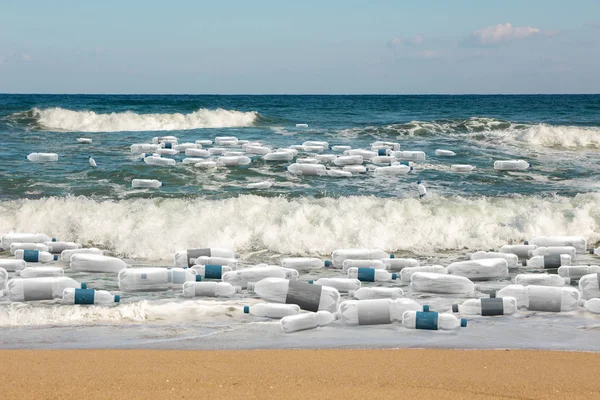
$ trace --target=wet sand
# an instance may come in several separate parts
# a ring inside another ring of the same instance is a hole
[[[206,398],[266,399],[372,399],[376,398],[449,399],[523,398],[532,399],[600,399],[600,353],[505,350],[442,350],[403,349],[399,350],[275,350],[229,351],[115,350],[34,350],[0,351],[0,375],[2,379],[2,397],[8,399],[59,399],[72,398],[91,399],[110,398],[144,399],[167,398],[189,399]]]

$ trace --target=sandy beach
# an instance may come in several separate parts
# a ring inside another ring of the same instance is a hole
[[[146,350],[0,351],[0,373],[3,377],[2,398],[55,399],[73,397],[89,399],[110,398],[146,399],[153,398],[242,398],[246,399],[283,398],[343,398],[482,399],[486,398],[569,399],[600,399],[600,382],[597,375],[600,357],[598,353],[499,350],[485,351],[403,349],[399,350],[271,350],[249,351],[152,351]]]

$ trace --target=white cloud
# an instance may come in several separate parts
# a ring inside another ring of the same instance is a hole
[[[21,57],[22,61],[27,62],[31,61],[34,58],[31,55],[27,54],[21,54]]]
[[[416,46],[421,44],[424,43],[425,39],[422,35],[418,34],[417,34],[410,37],[404,38],[393,38],[390,42],[390,47],[394,46],[398,46],[402,45],[407,46]]]
[[[476,31],[471,34],[471,40],[480,45],[488,46],[492,46],[504,44],[517,40],[540,34],[543,32],[540,29],[528,26],[516,27],[509,23],[486,27]]]

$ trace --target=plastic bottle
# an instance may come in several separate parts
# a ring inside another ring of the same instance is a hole
[[[245,156],[233,156],[225,157],[227,156],[223,156],[218,158],[217,163],[218,165],[226,167],[235,166],[240,166],[249,165],[252,161],[249,157]]]
[[[306,271],[314,269],[320,269],[324,267],[329,267],[331,263],[329,260],[322,260],[317,258],[299,257],[294,258],[285,258],[281,260],[281,267],[293,269],[300,271]]]
[[[361,288],[361,282],[357,279],[341,278],[337,278],[320,278],[316,281],[314,281],[315,284],[334,288],[340,292],[340,293],[344,293],[348,292],[355,291]],[[309,283],[313,283],[312,279]]]
[[[512,297],[505,297],[501,298],[491,298],[469,299],[460,304],[452,304],[452,312],[460,312],[461,314],[489,316],[514,314],[517,310],[517,300]]]
[[[0,268],[1,268],[9,272],[15,272],[22,269],[26,268],[27,264],[24,260],[8,259],[0,259]]]
[[[2,237],[1,245],[0,247],[6,250],[10,249],[10,245],[13,243],[43,243],[49,241],[56,241],[56,239],[50,237],[44,234],[24,233],[10,233],[12,234],[7,234]]]
[[[331,147],[331,150],[338,152],[344,152],[352,149],[351,146],[345,145],[335,145]]]
[[[593,313],[600,314],[600,298],[595,298],[585,301],[580,301],[580,305],[586,309],[588,311]]]
[[[422,272],[417,272],[411,275],[411,287],[414,291],[421,292],[448,294],[467,294],[475,291],[475,285],[468,278],[456,275],[449,275],[436,273]]]
[[[191,268],[196,272],[196,274],[202,276],[202,279],[221,279],[224,272],[228,272],[233,270],[231,267],[218,265],[204,264],[206,265],[195,265]]]
[[[43,277],[27,279],[17,278],[8,281],[8,296],[11,301],[21,301],[50,300],[57,298],[61,298],[65,288],[77,288],[86,289],[86,284],[77,282],[71,278],[65,277]]]
[[[345,259],[342,264],[342,268],[343,272],[347,272],[351,268],[364,268],[377,269],[386,270],[386,264],[384,264],[382,260],[373,259],[365,260],[357,259],[359,260],[349,259]]]
[[[63,261],[70,262],[71,257],[75,254],[97,254],[101,255],[104,254],[104,251],[100,249],[94,248],[79,248],[81,249],[77,249],[65,250],[61,252],[61,260]]]
[[[232,270],[237,268],[238,264],[237,260],[233,258],[217,257],[200,256],[194,259],[195,265],[218,265],[231,267]]]
[[[395,299],[403,297],[404,293],[401,288],[377,287],[363,287],[353,291],[349,291],[349,296],[353,297],[358,300],[379,299],[389,298],[390,299]]]
[[[18,277],[26,279],[34,278],[47,277],[57,277],[64,276],[64,272],[62,268],[56,267],[27,267],[20,270],[15,270],[15,277]]]
[[[329,149],[329,143],[326,141],[306,141],[301,144],[304,146],[320,146],[324,148],[325,150]]]
[[[301,309],[314,312],[319,311],[324,311],[335,312],[340,298],[340,294],[335,288],[302,282],[278,278],[266,278],[257,282],[248,284],[248,290],[254,292],[263,299],[271,302],[291,304],[297,304]]]
[[[204,139],[200,139],[202,140],[196,140],[195,143],[204,146],[208,146],[212,144],[213,143],[212,140]]]
[[[168,158],[159,157],[152,155],[154,156],[145,157],[144,160],[145,163],[150,165],[165,166],[175,166],[176,164],[176,160]]]
[[[600,298],[600,272],[595,274],[587,274],[580,278],[579,283],[579,289],[581,292],[583,299],[588,300],[594,298]]]
[[[450,170],[453,172],[465,173],[469,173],[475,170],[476,168],[475,166],[468,164],[455,164],[451,165]]]
[[[501,279],[507,277],[509,273],[507,260],[503,258],[490,258],[486,259],[472,260],[452,263],[447,268],[448,274],[462,276],[474,281]]]
[[[22,250],[20,249],[15,251],[15,258],[18,259],[23,260],[27,262],[36,262],[47,263],[58,260],[58,255],[52,255],[51,253],[42,251],[42,252],[35,250]]]
[[[161,148],[161,144],[150,144],[143,143],[139,144],[135,144],[131,145],[131,153],[152,153],[157,151],[157,150]]]
[[[291,269],[283,268],[276,266],[268,266],[264,264],[259,264],[258,266],[227,272],[222,275],[222,280],[236,286],[241,286],[242,288],[246,288],[250,282],[257,282],[265,278],[276,278],[296,280],[299,276],[298,271]]]
[[[579,291],[571,287],[560,287],[538,286],[532,285],[528,286],[516,285],[508,285],[497,292],[495,297],[513,297],[517,299],[518,307],[522,307],[532,311],[548,311],[552,312],[571,311],[577,308],[580,297]]]
[[[563,266],[559,267],[557,272],[560,277],[570,278],[572,282],[578,280],[585,275],[595,273],[600,273],[600,266],[596,265],[591,265],[587,266],[583,265],[578,265],[576,266]]]
[[[394,300],[390,299],[354,300],[350,300],[340,303],[338,313],[339,317],[344,324],[351,325],[366,325],[389,324],[396,322],[401,322],[403,313],[408,310],[421,310],[423,306],[411,299],[399,298]]]
[[[359,174],[364,173],[368,170],[367,169],[365,166],[361,165],[348,165],[343,167],[343,171],[347,172],[351,172],[353,174]]]
[[[58,155],[55,153],[32,153],[27,156],[28,160],[32,162],[57,162],[58,160]]]
[[[294,154],[290,152],[284,151],[277,151],[263,155],[263,159],[266,161],[290,161],[294,158]]]
[[[479,251],[470,255],[471,260],[479,260],[495,258],[504,258],[507,262],[508,268],[510,269],[519,268],[519,259],[516,254],[499,252],[491,252]]]
[[[350,155],[346,156],[342,156],[338,157],[334,160],[333,161],[334,164],[338,166],[357,165],[361,165],[364,161],[362,156],[360,155]]]
[[[213,161],[209,160],[207,160],[205,161],[196,163],[194,166],[196,168],[201,168],[208,169],[215,168],[217,167],[217,163]]]
[[[296,161],[296,163],[303,164],[319,164],[319,160],[315,159],[317,158],[312,158],[311,157],[307,158],[298,158]]]
[[[420,179],[418,182],[417,180],[417,185],[419,196],[419,198],[422,198],[426,196],[426,188]]]
[[[422,272],[442,274],[447,274],[448,272],[446,268],[440,265],[433,265],[429,266],[406,267],[400,271],[400,278],[403,283],[408,284],[411,282],[411,278],[414,273],[418,272]]]
[[[392,156],[380,155],[374,158],[370,161],[374,164],[384,166],[388,166],[392,163],[396,161],[395,157]]]
[[[219,136],[215,137],[214,141],[216,145],[222,145],[222,143],[237,142],[238,142],[238,138],[233,136]]]
[[[373,151],[361,149],[353,149],[349,150],[343,152],[344,156],[358,156],[362,157],[362,160],[371,160],[375,157],[379,155],[377,151]],[[349,165],[347,164],[342,164],[345,165]],[[355,163],[357,159],[355,159]]]
[[[382,250],[378,249],[356,249],[353,248],[349,249],[341,249],[335,250],[332,254],[332,258],[333,268],[342,268],[344,261],[349,259],[354,260],[380,260],[384,258],[394,258],[394,256],[389,254]]]
[[[191,249],[187,250],[179,251],[174,254],[174,267],[190,267],[194,265],[197,258],[202,257],[218,257],[230,259],[236,259],[235,254],[232,250],[228,249],[220,248],[199,248],[195,249]]]
[[[425,161],[426,159],[426,154],[422,151],[396,151],[391,154],[398,160],[413,161]]]
[[[7,286],[8,277],[8,273],[5,269],[1,268],[0,269],[0,297],[2,296],[3,291]]]
[[[572,258],[576,258],[576,251],[575,247],[571,246],[554,246],[552,247],[539,247],[529,252],[529,257],[540,256],[557,256],[561,254],[568,254]]]
[[[245,150],[247,154],[256,155],[264,155],[268,154],[272,152],[272,149],[268,147],[264,146],[247,146],[246,145]]]
[[[198,281],[202,278],[195,274],[193,270],[185,268],[142,267],[144,268],[126,268],[121,270],[118,275],[118,285],[121,291],[127,292],[144,291],[163,291],[176,288],[182,288],[183,283],[190,281]]]
[[[191,143],[187,142],[189,143],[174,144],[172,148],[180,152],[184,152],[188,149],[201,149],[202,147],[202,145],[194,143]]]
[[[402,319],[402,323],[404,327],[411,329],[438,330],[452,330],[467,326],[467,320],[463,318],[458,318],[449,313],[426,312],[409,310],[403,313]]]
[[[391,165],[393,166],[389,166],[379,167],[375,168],[374,173],[377,175],[403,175],[407,174],[414,169],[412,167],[404,165]]]
[[[383,282],[397,279],[397,274],[388,272],[384,269],[360,268],[353,267],[349,268],[347,272],[350,279],[357,279],[362,282]]]
[[[42,243],[16,243],[16,242],[10,244],[10,252],[13,256],[14,255],[16,250],[33,250],[49,252],[49,250],[48,246]]]
[[[272,187],[273,183],[269,181],[262,181],[260,182],[248,183],[246,187],[249,189],[267,189],[271,187]]]
[[[317,311],[319,312],[303,313],[285,317],[281,319],[281,328],[284,333],[291,333],[304,330],[314,329],[320,326],[324,326],[334,321],[335,321],[335,315],[326,311]]]
[[[396,151],[400,150],[400,144],[396,142],[382,141],[378,141],[371,143],[371,148],[383,148],[383,147]]]
[[[548,237],[543,236],[535,237],[527,243],[543,247],[570,246],[574,247],[578,253],[585,253],[587,248],[587,242],[584,237],[568,236],[550,236]]]
[[[188,281],[184,282],[182,287],[184,297],[191,297],[199,296],[203,297],[230,297],[242,290],[240,286],[234,286],[225,282],[209,282]]]
[[[97,304],[111,304],[120,302],[120,295],[113,295],[109,292],[104,290],[84,289],[67,288],[63,292],[62,301],[68,304],[90,305]]]
[[[118,258],[95,254],[74,254],[70,259],[70,269],[74,271],[81,272],[112,273],[119,273],[122,269],[130,267],[127,263]]]
[[[49,241],[44,243],[48,248],[47,252],[54,253],[61,253],[65,250],[69,250],[78,249],[82,247],[81,244],[79,244],[74,242],[54,241],[56,242]]]
[[[88,159],[88,161],[91,167],[97,167],[97,163],[96,163],[95,159],[90,156]]]
[[[286,168],[290,173],[298,175],[323,175],[327,174],[325,165],[319,164],[307,164],[293,163]]]
[[[259,303],[249,306],[244,306],[244,313],[259,317],[263,317],[277,319],[283,318],[287,316],[299,314],[301,310],[299,306],[295,304],[288,304],[266,303]]]
[[[326,171],[328,176],[333,177],[352,177],[353,175],[351,172],[338,169],[329,169]]]
[[[516,255],[520,259],[525,259],[529,258],[529,252],[534,250],[538,247],[534,245],[503,245],[499,250],[500,253],[512,254]]]
[[[567,266],[571,264],[571,257],[567,254],[561,254],[559,255],[539,256],[535,256],[526,261],[527,267],[534,268],[554,269],[558,268],[562,266]]]
[[[178,140],[178,138],[174,136],[170,135],[169,136],[165,136],[155,137],[152,138],[152,143],[155,144],[162,144],[163,142],[168,143],[166,142],[171,143],[175,142],[175,144]]]
[[[159,188],[162,186],[162,182],[154,179],[133,179],[131,183],[133,188]]]
[[[161,156],[167,155],[169,156],[173,156],[179,154],[179,151],[176,150],[172,148],[162,148],[157,150],[157,154]]]
[[[494,169],[500,171],[510,171],[525,170],[529,168],[530,164],[523,160],[499,160],[494,162]]]
[[[454,151],[441,149],[436,149],[435,151],[435,155],[441,157],[451,157],[456,156],[456,153]]]
[[[207,150],[199,148],[187,148],[184,153],[186,157],[205,158],[211,157],[211,153]]]
[[[532,285],[543,286],[548,286],[561,287],[570,284],[570,278],[562,277],[558,275],[541,273],[533,273],[531,274],[520,274],[515,276],[514,281],[515,284],[526,286]]]
[[[409,258],[385,258],[381,260],[384,264],[387,270],[393,272],[399,272],[405,268],[417,267],[420,266],[420,262],[418,260]]]

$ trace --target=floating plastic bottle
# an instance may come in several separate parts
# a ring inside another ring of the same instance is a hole
[[[164,142],[168,142],[173,143],[173,142],[177,143],[178,139],[177,137],[170,135],[169,136],[165,136],[155,137],[152,138],[152,143],[155,144],[160,144]]]
[[[541,273],[534,273],[530,274],[519,274],[515,276],[514,281],[515,284],[525,286],[533,285],[540,286],[548,286],[561,287],[570,284],[570,278],[566,277],[562,277],[558,275]]]
[[[56,267],[27,267],[20,270],[15,270],[15,276],[26,279],[34,278],[47,277],[57,277],[64,276],[64,272],[62,268]]]
[[[294,154],[292,152],[282,151],[277,151],[275,152],[269,153],[264,155],[263,158],[266,161],[279,161],[283,162],[286,161],[290,161],[294,158]]]
[[[162,186],[162,182],[154,179],[133,179],[131,183],[133,188],[159,188]]]
[[[460,312],[461,314],[489,316],[504,315],[509,315],[514,314],[517,310],[517,299],[510,297],[505,297],[501,298],[491,298],[469,299],[460,304],[452,304],[452,312]]]
[[[331,263],[329,260],[322,260],[317,258],[299,257],[293,258],[285,258],[281,260],[281,267],[287,268],[294,269],[298,271],[306,271],[314,269],[320,269],[324,267],[329,267]]]
[[[49,241],[56,241],[56,238],[51,238],[45,234],[23,233],[12,233],[4,235],[1,242],[2,243],[1,247],[6,250],[10,249],[10,245],[13,243],[43,243]]]
[[[411,282],[411,278],[414,273],[419,272],[423,272],[441,274],[447,274],[448,272],[446,268],[440,265],[433,265],[429,266],[423,266],[409,267],[403,268],[400,272],[400,278],[403,283],[408,284]]]
[[[156,156],[152,155],[154,156],[145,157],[144,160],[145,163],[150,165],[165,166],[175,166],[176,164],[176,160],[168,158],[164,158],[159,156]]]
[[[338,313],[339,317],[344,324],[351,325],[367,325],[390,324],[394,322],[401,322],[403,313],[409,310],[421,310],[423,306],[411,299],[401,298],[396,299],[349,300],[340,303]]]
[[[173,145],[173,149],[174,149],[180,152],[184,152],[188,149],[201,149],[202,147],[202,145],[194,143],[180,143],[182,144],[177,144]]]
[[[513,297],[517,299],[518,307],[522,307],[532,311],[545,311],[552,312],[571,311],[576,309],[581,296],[577,289],[570,287],[560,287],[538,286],[532,285],[528,286],[516,285],[509,285],[499,290],[496,294],[496,298],[509,297]]]
[[[517,255],[512,253],[492,252],[479,251],[470,255],[471,260],[479,260],[495,258],[502,258],[506,260],[508,265],[508,268],[513,269],[519,267],[519,259]]]
[[[234,271],[227,272],[222,275],[222,280],[236,286],[241,286],[242,288],[246,288],[250,282],[257,282],[266,278],[278,278],[283,279],[296,280],[299,275],[298,271],[292,269],[284,268],[277,266],[268,266],[264,264],[260,264],[255,267],[242,269]]]
[[[567,254],[561,254],[559,255],[535,256],[527,260],[527,267],[534,268],[554,269],[558,268],[562,266],[567,266],[571,264],[571,257]]]
[[[540,256],[557,256],[561,254],[568,254],[572,258],[576,258],[576,251],[575,247],[571,246],[555,246],[553,247],[539,247],[529,252],[529,257]]]
[[[335,165],[340,166],[357,165],[361,165],[364,161],[362,156],[360,155],[349,155],[347,156],[341,156],[336,158],[333,162]]]
[[[216,265],[206,264],[204,265],[195,265],[191,268],[196,272],[196,274],[202,276],[202,279],[221,279],[224,272],[228,272],[234,270],[228,266]]]
[[[407,174],[414,169],[412,167],[404,165],[394,165],[392,166],[379,167],[375,168],[374,173],[377,175],[403,175]]]
[[[65,250],[61,252],[61,260],[63,261],[70,262],[71,257],[75,254],[96,254],[103,255],[104,251],[100,249],[96,248],[81,248],[77,249]]]
[[[90,138],[77,138],[76,141],[81,144],[90,144],[92,143],[92,139]]]
[[[436,330],[452,330],[467,326],[467,320],[463,318],[458,318],[449,313],[426,312],[409,310],[403,313],[402,319],[402,323],[404,327],[411,329]]]
[[[16,242],[10,244],[10,252],[13,256],[17,250],[33,250],[49,252],[49,249],[47,245],[42,243],[16,243]]]
[[[563,266],[559,267],[557,272],[560,277],[570,278],[572,282],[578,280],[585,275],[595,273],[600,273],[600,266],[596,265],[591,265],[587,266],[583,265],[578,265],[576,266]]]
[[[352,172],[342,170],[338,169],[328,169],[327,171],[327,175],[331,177],[337,177],[344,178],[351,177],[353,176]]]
[[[329,143],[326,141],[306,141],[301,144],[304,146],[320,146],[324,148],[326,151],[329,147]]]
[[[223,143],[228,144],[231,142],[238,142],[238,138],[233,136],[218,136],[214,138],[214,141],[216,145],[223,145]]]
[[[531,251],[535,250],[538,247],[535,245],[503,245],[499,250],[500,253],[510,254],[514,254],[520,259],[526,259],[530,257],[529,255]]]
[[[74,271],[81,272],[112,273],[118,273],[123,269],[130,266],[122,260],[118,258],[95,254],[74,254],[70,259],[70,269]]]
[[[297,123],[295,126],[298,128],[307,128],[308,126],[308,124],[302,123]]]
[[[320,278],[313,282],[312,280],[308,282],[320,285],[334,288],[341,293],[345,293],[357,290],[361,288],[361,282],[357,279],[341,278],[337,278]]]
[[[236,269],[238,265],[238,261],[232,258],[218,257],[213,257],[201,256],[194,259],[195,266],[202,265],[218,265],[231,267],[230,270]]]
[[[58,160],[58,155],[55,153],[32,153],[27,156],[28,160],[32,162],[57,162]]]
[[[381,148],[383,147],[396,151],[400,150],[401,144],[396,142],[382,141],[378,141],[371,143],[371,148]]]
[[[350,172],[353,174],[359,174],[364,173],[368,170],[367,169],[365,166],[361,165],[349,165],[343,167],[343,171]]]
[[[381,260],[384,264],[386,269],[392,272],[400,272],[405,268],[409,268],[416,267],[420,266],[420,262],[418,260],[410,258],[385,258]]]
[[[351,267],[347,270],[349,279],[357,279],[362,282],[384,282],[397,279],[397,274],[388,272],[384,269],[362,268]]]
[[[354,298],[359,300],[376,299],[382,299],[384,298],[395,299],[403,297],[404,293],[401,288],[375,287],[362,287],[357,290],[349,292],[349,295]]]
[[[419,195],[419,198],[421,198],[425,197],[427,192],[426,188],[420,179],[418,182],[417,180],[417,187]]]
[[[272,187],[273,183],[269,181],[262,181],[260,182],[248,183],[246,187],[249,189],[267,189],[271,187]]]
[[[51,253],[42,251],[42,252],[35,250],[22,250],[20,249],[15,251],[15,258],[18,259],[23,260],[27,262],[36,262],[47,263],[58,260],[58,255],[52,255]]]
[[[362,157],[363,161],[367,160],[368,161],[379,155],[378,151],[373,151],[361,149],[352,149],[350,150],[344,151],[344,156],[342,157],[358,156]],[[354,163],[358,160],[356,157]],[[348,164],[342,164],[345,165],[350,165]]]
[[[266,303],[259,303],[249,306],[244,306],[244,313],[259,317],[264,317],[268,318],[279,319],[283,318],[287,316],[295,315],[299,314],[301,310],[299,306],[295,304],[288,304]]]
[[[330,162],[334,161],[337,157],[336,155],[330,154],[318,154],[314,157],[320,162]]]
[[[512,171],[525,170],[529,168],[530,164],[523,160],[499,160],[494,162],[494,169],[500,171]]]
[[[247,146],[246,145],[245,150],[247,154],[256,155],[265,155],[271,153],[273,150],[271,148],[264,146]]]
[[[327,174],[325,165],[319,164],[305,164],[295,163],[288,166],[287,169],[290,173],[298,175],[323,175]]]
[[[64,303],[71,304],[85,305],[104,304],[120,303],[120,295],[113,295],[109,292],[104,290],[84,289],[67,288],[64,289],[62,299]]]
[[[195,143],[204,146],[208,146],[212,144],[213,143],[212,140],[204,139],[200,140],[196,140]]]
[[[147,144],[144,143],[140,144],[135,144],[131,145],[131,153],[153,153],[157,151],[157,150],[161,148],[161,144]]]
[[[278,278],[266,278],[256,282],[252,282],[248,284],[248,290],[254,292],[263,299],[272,302],[290,304],[296,304],[302,309],[308,311],[324,311],[335,312],[340,298],[340,294],[335,288],[302,282]]]
[[[227,167],[236,166],[242,166],[249,165],[252,161],[249,157],[245,156],[233,156],[227,157],[223,156],[218,158],[217,164],[221,166]]]
[[[447,294],[467,294],[475,291],[475,286],[472,281],[465,277],[454,275],[424,272],[417,272],[411,275],[411,288],[417,292],[423,292]]]
[[[462,276],[474,281],[501,279],[507,277],[509,273],[507,260],[503,258],[491,258],[487,259],[472,260],[452,263],[447,268],[448,274]]]
[[[44,243],[44,244],[48,249],[47,251],[51,253],[59,253],[59,254],[66,250],[70,250],[82,248],[81,244],[73,242],[55,241],[49,241]]]
[[[571,246],[575,248],[578,253],[585,253],[587,248],[587,242],[584,238],[580,237],[572,236],[550,236],[548,237],[542,236],[538,237],[535,237],[527,243],[530,244],[536,245],[539,247],[548,247],[567,246]]]
[[[211,155],[219,155],[223,154],[227,152],[227,149],[218,147],[214,147],[209,149],[208,150]]]
[[[456,156],[456,153],[454,151],[441,149],[436,149],[435,151],[435,155],[441,157],[451,157]]]
[[[239,286],[234,286],[225,282],[209,282],[188,281],[184,282],[182,287],[184,297],[230,297],[237,293],[241,293],[242,288]]]
[[[374,164],[385,166],[389,166],[392,163],[396,161],[395,157],[391,156],[377,156],[370,161]]]
[[[391,154],[399,160],[412,161],[425,161],[426,159],[426,154],[422,151],[396,151]]]
[[[586,309],[588,311],[593,313],[600,314],[600,298],[595,298],[585,301],[580,301],[580,305]]]
[[[192,157],[187,157],[182,160],[182,163],[188,165],[194,165],[198,163],[206,161],[206,160],[202,158]]]
[[[317,311],[319,312],[303,313],[285,317],[281,319],[281,328],[284,333],[291,333],[304,330],[313,329],[318,327],[327,325],[335,320],[335,316],[333,313],[325,311]]]
[[[90,156],[88,159],[89,165],[92,167],[97,167],[97,163],[96,163],[95,159]]]
[[[14,272],[26,268],[27,264],[24,260],[10,259],[0,259],[0,268],[1,268],[9,272]]]
[[[348,259],[357,260],[380,260],[384,258],[394,258],[393,255],[390,255],[384,251],[379,249],[357,249],[352,248],[348,249],[341,249],[335,250],[332,254],[332,262],[334,268],[343,268],[343,262]]]
[[[142,267],[144,268],[126,268],[121,270],[118,275],[118,285],[121,291],[127,292],[144,291],[164,291],[177,288],[181,290],[183,283],[190,281],[198,281],[202,278],[195,274],[193,270],[185,268]]]
[[[202,168],[206,169],[215,168],[217,167],[217,163],[214,161],[208,160],[204,160],[206,161],[199,162],[195,164],[194,165],[195,168]]]
[[[335,145],[331,147],[332,150],[338,152],[343,152],[348,151],[352,149],[352,147],[347,145]]]
[[[161,156],[166,155],[173,156],[179,154],[179,151],[172,148],[160,148],[162,149],[158,149],[156,153]]]
[[[28,279],[16,278],[8,281],[7,290],[10,301],[24,301],[51,300],[57,298],[62,298],[64,289],[69,288],[73,288],[86,289],[86,284],[78,282],[68,277],[44,277],[40,278],[34,278]]]
[[[188,157],[203,158],[207,158],[211,156],[211,155],[210,151],[203,149],[193,148],[189,148],[185,150],[185,156]]]
[[[179,251],[174,254],[174,266],[179,267],[190,267],[194,265],[197,258],[202,257],[217,257],[229,259],[236,259],[235,254],[232,250],[228,249],[220,248],[200,248],[196,249],[191,249],[187,250]],[[214,264],[221,264],[220,262]]]
[[[473,172],[476,168],[475,166],[468,164],[452,164],[450,168],[451,172],[468,173]]]
[[[579,289],[581,292],[583,299],[588,300],[594,298],[600,298],[600,273],[596,273],[594,274],[587,274],[580,278],[579,283]]]
[[[386,270],[386,264],[384,264],[382,260],[372,259],[346,259],[342,264],[342,269],[345,274],[349,269],[354,267],[357,268],[364,268],[377,269]]]

